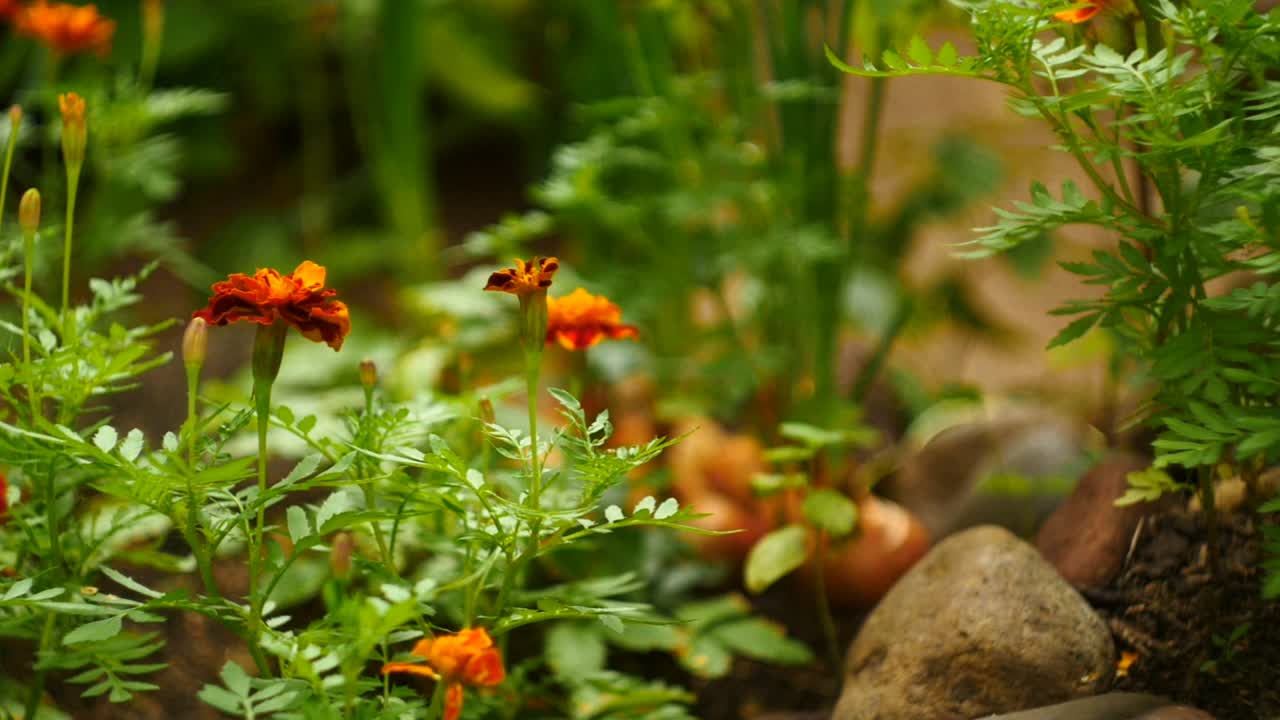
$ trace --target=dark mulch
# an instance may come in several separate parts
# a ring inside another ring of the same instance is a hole
[[[1260,593],[1262,544],[1258,515],[1242,512],[1219,519],[1220,576],[1216,578],[1210,568],[1205,517],[1182,509],[1148,519],[1140,532],[1129,564],[1108,589],[1086,594],[1112,628],[1118,651],[1136,653],[1137,659],[1116,682],[1116,690],[1150,692],[1201,708],[1224,720],[1271,720],[1280,715],[1280,602],[1263,600]],[[1228,642],[1234,630],[1248,623],[1235,642]]]

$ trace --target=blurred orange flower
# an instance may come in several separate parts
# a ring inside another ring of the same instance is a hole
[[[201,317],[211,325],[222,326],[232,322],[245,321],[266,325],[282,320],[295,327],[309,340],[326,343],[335,350],[339,350],[351,328],[347,305],[333,298],[337,291],[325,287],[326,269],[312,261],[304,261],[291,274],[283,276],[275,269],[259,269],[252,277],[241,274],[234,274],[212,286],[214,295],[205,309],[193,313],[193,317]]]
[[[568,295],[558,298],[548,298],[548,321],[546,341],[549,345],[554,342],[571,351],[584,350],[597,344],[604,339],[634,339],[638,337],[638,331],[633,325],[621,323],[621,309],[606,297],[593,295],[581,287]]]
[[[1053,16],[1059,20],[1074,23],[1080,23],[1087,22],[1100,12],[1105,6],[1107,0],[1084,0],[1075,7],[1071,9],[1057,13]]]
[[[71,127],[82,128],[85,123],[85,100],[75,92],[73,92],[58,95],[59,108],[64,124]]]
[[[550,287],[554,273],[559,269],[558,259],[554,257],[542,258],[536,256],[527,263],[519,258],[515,260],[517,266],[492,273],[484,289],[488,291],[496,291],[505,292],[519,296],[531,294]]]
[[[106,56],[110,51],[112,37],[116,27],[115,22],[101,15],[94,5],[76,5],[65,3],[49,3],[45,0],[37,0],[17,14],[17,26],[21,32],[38,38],[55,51],[65,55],[93,49],[99,56]]]
[[[8,486],[7,479],[4,473],[0,470],[0,521],[5,520],[8,510]]]
[[[501,684],[506,677],[500,653],[484,628],[469,629],[454,634],[421,639],[410,652],[425,659],[426,663],[393,662],[384,664],[382,674],[403,673],[424,676],[447,684],[444,714],[445,720],[456,720],[461,713],[464,697],[464,686],[489,687]]]

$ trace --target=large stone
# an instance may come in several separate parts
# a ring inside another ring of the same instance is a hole
[[[1106,694],[1013,713],[988,716],[980,720],[1133,720],[1143,713],[1168,707],[1169,700],[1157,696],[1135,693],[1108,693]]]
[[[1037,536],[1036,545],[1045,557],[1071,585],[1080,589],[1105,587],[1122,569],[1136,530],[1142,519],[1168,505],[1174,499],[1171,495],[1159,501],[1118,507],[1114,503],[1128,489],[1127,474],[1149,466],[1147,459],[1134,455],[1117,453],[1106,458],[1087,474],[1062,504],[1047,520]]]
[[[1113,669],[1114,647],[1107,626],[1034,548],[1000,527],[985,526],[958,533],[939,544],[895,585],[869,616],[849,650],[844,688],[832,720],[957,720],[1019,710],[1091,695],[1106,687]]]
[[[880,484],[879,490],[917,515],[936,538],[969,528],[987,524],[996,524],[1023,536],[1030,536],[1060,502],[1086,467],[1090,438],[1085,426],[1040,411],[1017,408],[989,412],[992,416],[955,423],[932,435],[924,445],[907,456],[897,474]]]

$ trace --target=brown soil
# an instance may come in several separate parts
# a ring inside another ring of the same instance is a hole
[[[1116,681],[1115,690],[1149,692],[1204,709],[1221,720],[1270,720],[1280,714],[1280,602],[1263,600],[1260,592],[1262,544],[1258,514],[1238,513],[1221,517],[1219,530],[1220,572],[1217,578],[1211,570],[1204,517],[1181,509],[1148,519],[1140,531],[1127,567],[1106,590],[1086,593],[1112,628],[1119,653],[1134,653],[1135,661]],[[1231,641],[1232,633],[1248,622],[1248,628]]]

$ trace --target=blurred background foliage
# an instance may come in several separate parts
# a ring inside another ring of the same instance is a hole
[[[1008,174],[987,139],[949,130],[908,151],[885,131],[887,81],[850,81],[830,67],[824,52],[873,54],[962,19],[941,0],[785,0],[359,0],[178,2],[107,0],[98,7],[118,24],[110,56],[52,59],[45,49],[6,29],[0,52],[0,88],[30,111],[13,178],[18,189],[39,183],[57,206],[56,123],[44,122],[56,92],[74,89],[89,98],[92,137],[77,266],[85,276],[159,256],[174,282],[156,307],[177,316],[218,276],[268,266],[291,267],[303,256],[322,263],[352,302],[359,323],[352,352],[375,354],[402,388],[446,385],[491,360],[498,378],[514,328],[502,307],[457,291],[513,255],[559,254],[568,266],[563,293],[573,278],[618,302],[646,339],[591,352],[592,372],[612,382],[639,371],[655,379],[670,414],[696,412],[750,424],[767,435],[785,418],[840,425],[860,404],[898,337],[945,320],[999,340],[1001,329],[950,273],[904,283],[904,264],[923,227],[986,210]],[[1051,253],[1047,239],[1009,259],[1031,279]],[[895,370],[898,394],[914,412],[937,398]],[[162,8],[163,31],[152,73],[144,20],[147,6]],[[46,267],[54,266],[57,243],[43,243]]]

